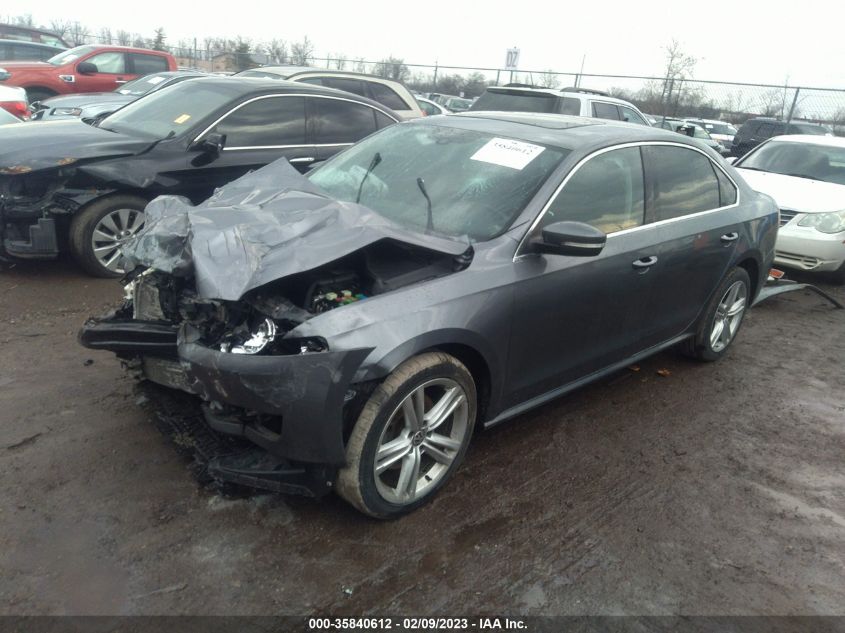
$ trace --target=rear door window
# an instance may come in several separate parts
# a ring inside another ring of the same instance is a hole
[[[653,188],[651,213],[655,222],[684,216],[721,207],[720,188],[712,162],[703,154],[691,149],[673,146],[648,146],[643,148],[646,158],[647,172]]]
[[[592,109],[593,117],[612,120],[620,120],[619,112],[617,106],[613,104],[601,102],[592,102]]]
[[[313,130],[314,143],[320,145],[352,144],[377,130],[375,112],[372,108],[361,104],[339,99],[319,98],[311,98],[311,112],[310,119]]]
[[[611,233],[642,225],[644,221],[644,180],[641,153],[637,146],[602,153],[583,164],[572,176],[551,204],[541,222],[541,226],[562,221],[575,221],[587,223],[606,233]]]
[[[166,71],[169,69],[167,58],[161,56],[130,53],[129,56],[133,66],[132,73],[142,75]]]
[[[354,79],[331,77],[322,78],[322,84],[328,87],[348,92],[362,96],[368,96],[364,85],[362,81]]]
[[[471,111],[499,111],[545,113],[554,113],[557,108],[557,98],[554,94],[542,92],[527,92],[508,90],[497,91],[488,89],[470,108]]]
[[[304,97],[280,96],[260,99],[247,104],[227,116],[214,127],[213,132],[226,135],[226,149],[236,149],[287,146],[300,146],[305,144],[305,101]]]

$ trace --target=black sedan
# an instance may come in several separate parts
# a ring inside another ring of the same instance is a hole
[[[84,269],[97,276],[119,276],[123,271],[119,246],[143,227],[145,204],[162,193],[184,196],[197,203],[207,198],[218,187],[283,156],[303,171],[377,130],[397,122],[397,115],[374,101],[332,89],[272,80],[208,77],[182,82],[133,102],[93,126],[75,120],[0,128],[0,255],[24,258],[54,258],[66,245]]]
[[[78,118],[90,123],[104,117],[145,95],[186,80],[209,76],[208,74],[197,71],[168,71],[150,74],[128,82],[111,92],[80,93],[54,96],[31,104],[32,121],[50,121],[59,119]]]
[[[193,394],[205,413],[204,432],[234,437],[241,449],[212,457],[208,470],[220,480],[316,495],[334,490],[362,511],[376,517],[393,517],[423,505],[456,472],[477,426],[490,427],[667,347],[679,345],[691,356],[710,362],[724,356],[768,273],[773,255],[779,213],[771,198],[755,193],[716,153],[672,132],[567,116],[475,112],[422,119],[389,128],[352,147],[304,177],[282,160],[232,183],[199,207],[164,198],[150,204],[148,226],[125,249],[134,271],[126,278],[128,301],[113,314],[87,322],[80,335],[86,347],[112,350],[152,381]]]

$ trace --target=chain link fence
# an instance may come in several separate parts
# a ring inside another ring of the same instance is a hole
[[[763,116],[789,121],[803,121],[827,125],[836,135],[845,135],[845,90],[799,86],[699,80],[681,77],[634,76],[570,73],[547,70],[534,71],[407,63],[393,58],[375,61],[338,56],[316,57],[311,51],[265,44],[240,47],[234,50],[177,46],[164,47],[175,56],[180,67],[227,74],[262,65],[306,65],[378,75],[403,82],[412,89],[424,94],[433,93],[475,98],[489,86],[516,83],[537,87],[556,88],[575,87],[600,91],[632,102],[643,112],[656,117],[717,119],[737,125],[752,117]],[[124,44],[113,39],[89,38],[99,43]]]

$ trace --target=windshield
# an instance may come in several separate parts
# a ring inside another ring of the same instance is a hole
[[[157,91],[118,110],[103,120],[98,127],[108,130],[136,136],[148,137],[154,140],[162,139],[172,134],[176,136],[192,128],[208,116],[231,101],[234,97],[229,90],[222,90],[219,84],[215,82],[209,85],[201,80],[180,82],[164,90]]]
[[[469,109],[473,111],[511,111],[522,112],[551,113],[556,111],[556,98],[553,94],[537,92],[533,93],[513,91],[493,91],[489,90],[483,94],[479,98]]]
[[[51,64],[55,66],[61,66],[70,63],[95,50],[95,46],[80,46],[64,51],[46,60]]]
[[[762,145],[758,149],[736,164],[739,167],[802,177],[839,184],[845,184],[845,147],[840,147],[780,141],[771,141]]]
[[[506,230],[570,150],[496,137],[491,134],[437,125],[405,124],[389,127],[343,152],[309,175],[310,179],[334,198],[353,203],[360,196],[360,203],[404,227],[425,232],[429,224],[435,233],[481,241],[490,239]],[[431,216],[429,221],[428,202],[430,198]]]
[[[168,77],[155,74],[151,74],[128,82],[114,91],[124,95],[142,96],[155,89],[168,80]]]
[[[456,98],[447,100],[446,107],[456,112],[468,110],[473,103],[470,99]]]

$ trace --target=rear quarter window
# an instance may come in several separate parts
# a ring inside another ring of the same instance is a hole
[[[168,61],[165,57],[153,55],[149,55],[132,53],[130,57],[133,67],[133,73],[143,75],[165,71],[169,69]]]
[[[614,104],[599,102],[592,102],[592,109],[593,117],[611,120],[620,120],[619,112],[617,106]]]
[[[396,110],[408,110],[413,108],[403,100],[392,88],[383,84],[375,82],[367,82],[371,93],[374,100],[391,109]]]
[[[564,97],[560,99],[559,110],[560,114],[575,115],[580,115],[581,102],[577,99],[569,97]]]

